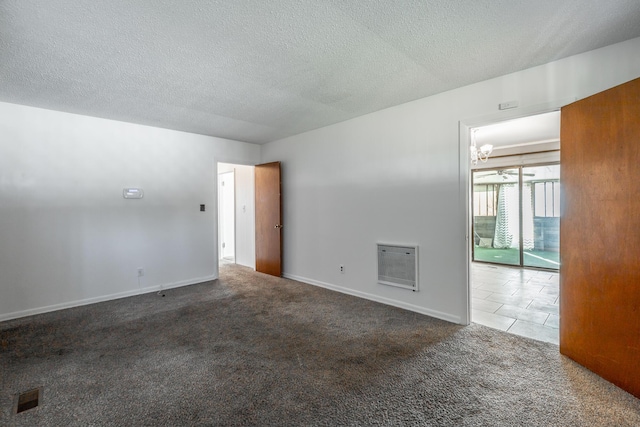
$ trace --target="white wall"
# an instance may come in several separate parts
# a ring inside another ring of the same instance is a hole
[[[235,209],[236,237],[235,241],[236,245],[236,263],[245,266],[255,269],[255,188],[254,167],[245,165],[221,163],[218,164],[218,173],[235,170]]]
[[[403,307],[459,323],[468,323],[468,262],[466,205],[468,198],[468,154],[465,145],[459,146],[459,124],[478,125],[538,112],[587,96],[640,76],[640,38],[426,98],[268,144],[263,147],[262,162],[283,161],[284,256],[285,276]],[[419,244],[420,248],[420,291],[416,293],[376,284],[376,242]],[[521,106],[516,110],[498,111],[498,103],[517,100]],[[345,274],[339,272],[339,264],[345,264]]]
[[[4,103],[0,103],[0,320],[167,287],[178,286],[215,278],[217,273],[216,222],[216,165],[219,160],[256,164],[260,157],[260,146],[198,135]],[[124,200],[121,191],[126,187],[140,187],[146,192],[143,200]],[[136,272],[139,267],[145,268],[145,276],[139,279]],[[206,212],[199,212],[199,204],[207,204]]]

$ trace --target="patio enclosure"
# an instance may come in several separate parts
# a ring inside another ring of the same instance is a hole
[[[498,169],[476,170],[472,175],[473,237],[473,260],[500,264],[551,269],[559,269],[560,188],[560,164],[547,164],[546,165],[526,166]]]

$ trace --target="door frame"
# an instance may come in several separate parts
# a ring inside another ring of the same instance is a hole
[[[469,325],[471,321],[471,269],[472,257],[470,241],[472,230],[471,174],[470,152],[471,134],[471,128],[485,126],[509,120],[556,111],[569,104],[575,102],[578,98],[571,98],[553,101],[546,103],[509,110],[505,110],[489,114],[461,119],[458,123],[458,140],[459,162],[458,166],[459,184],[459,205],[461,214],[460,223],[464,231],[464,249],[458,256],[464,260],[464,275],[466,283],[466,313],[466,318],[461,319],[463,325]]]
[[[214,157],[212,166],[213,174],[213,179],[215,180],[214,193],[212,198],[215,202],[215,207],[213,210],[213,221],[215,225],[215,234],[212,243],[215,249],[215,256],[213,261],[214,271],[215,278],[219,278],[220,261],[218,228],[219,214],[218,185],[219,165],[220,163],[244,166],[254,167],[258,163],[247,161],[239,161],[235,158],[228,158],[224,157]],[[237,248],[234,248],[234,252],[237,254]],[[237,243],[237,234],[236,236],[236,245]],[[238,225],[234,224],[234,228]],[[253,267],[255,271],[255,265]]]

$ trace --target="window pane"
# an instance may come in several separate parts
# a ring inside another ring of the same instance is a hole
[[[474,216],[473,220],[474,244],[474,260],[496,263],[514,265],[520,264],[519,195],[519,169],[513,169],[473,171],[473,196]]]
[[[544,183],[534,183],[534,190],[535,196],[534,195],[535,214],[533,214],[537,217],[545,216],[545,189]]]
[[[533,195],[533,216],[526,211],[532,207],[526,205],[526,197],[523,196],[523,230],[531,224],[533,228],[533,239],[532,244],[525,243],[523,254],[523,266],[559,269],[559,228],[560,186],[559,182],[560,174],[560,165],[544,165],[546,166],[523,167],[523,181],[532,183]]]
[[[554,186],[554,209],[553,216],[556,217],[560,217],[560,183],[555,181]]]

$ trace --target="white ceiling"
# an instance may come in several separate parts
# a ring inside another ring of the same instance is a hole
[[[640,0],[422,0],[391,1],[387,0],[189,0],[0,0],[0,101],[16,103],[257,143],[264,143],[402,103],[640,36]]]
[[[560,141],[560,111],[555,111],[547,113],[541,114],[500,122],[493,124],[476,128],[475,132],[476,144],[479,147],[485,144],[491,144],[494,148],[506,148],[514,146],[521,146],[535,143]]]

